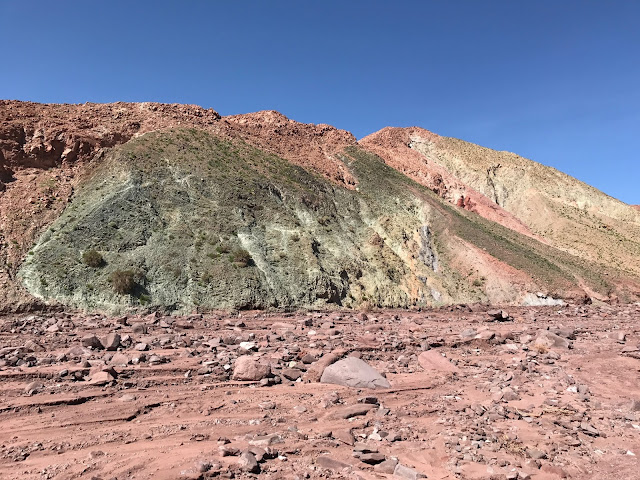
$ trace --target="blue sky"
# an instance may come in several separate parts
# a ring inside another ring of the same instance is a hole
[[[628,203],[640,203],[640,1],[543,0],[526,1],[329,1],[92,1],[0,1],[2,64],[0,68],[0,97],[43,102],[80,102],[143,101],[191,103],[213,108],[225,115],[273,108],[298,121],[331,124],[362,137],[385,126],[421,126],[442,135],[453,136],[496,149],[511,151],[568,173]]]

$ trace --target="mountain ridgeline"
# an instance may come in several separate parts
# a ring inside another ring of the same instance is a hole
[[[349,134],[329,126],[298,124],[273,111],[226,118],[198,107],[155,104],[128,104],[57,106],[2,101],[0,105],[0,167],[3,191],[0,195],[1,234],[5,247],[0,262],[4,310],[21,310],[51,306],[113,312],[155,309],[180,313],[221,309],[423,307],[458,303],[551,304],[564,300],[636,301],[640,295],[640,212],[552,169],[504,152],[496,152],[418,129],[384,130],[358,142]]]

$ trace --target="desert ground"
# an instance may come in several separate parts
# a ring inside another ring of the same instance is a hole
[[[0,317],[0,479],[193,479],[197,478],[498,479],[640,479],[640,304],[620,306],[599,304],[495,309],[484,306],[460,306],[424,311],[317,312],[281,313],[248,312],[167,317],[159,315],[115,317],[74,313],[24,314]],[[342,364],[351,366],[350,372],[336,367]]]

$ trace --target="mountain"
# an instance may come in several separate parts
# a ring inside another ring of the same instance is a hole
[[[494,151],[418,129],[384,129],[358,142],[350,133],[327,125],[301,124],[273,111],[223,117],[213,110],[195,106],[143,103],[48,105],[3,100],[0,105],[0,231],[4,246],[0,260],[1,308],[8,311],[41,308],[51,305],[116,312],[128,309],[160,309],[175,311],[252,308],[403,307],[482,302],[534,304],[555,303],[554,299],[632,301],[640,297],[640,212],[562,173],[509,153]]]
[[[557,170],[507,152],[499,152],[453,138],[441,137],[425,130],[424,129],[384,129],[363,139],[360,143],[376,152],[390,165],[430,188],[438,190],[443,198],[476,212],[484,217],[539,239],[546,243],[571,254],[604,265],[611,265],[635,276],[640,275],[640,213],[629,206]],[[513,217],[523,223],[525,231],[513,222]],[[487,209],[487,200],[493,208]]]

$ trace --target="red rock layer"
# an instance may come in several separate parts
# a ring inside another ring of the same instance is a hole
[[[358,142],[360,146],[378,155],[390,166],[430,189],[441,197],[460,207],[474,212],[489,220],[493,221],[522,234],[539,239],[518,219],[478,191],[461,182],[451,173],[421,153],[411,148],[410,144],[413,138],[417,137],[437,144],[440,137],[430,131],[417,127],[401,128],[387,127],[362,139]]]
[[[293,121],[276,111],[260,111],[260,112],[223,117],[220,128],[224,125],[228,126],[228,131],[231,136],[241,138],[248,143],[267,151],[274,153],[298,165],[315,170],[328,178],[349,188],[354,188],[356,180],[336,155],[344,150],[347,146],[356,145],[356,138],[350,133],[325,124],[305,124]]]
[[[276,112],[261,112],[222,118],[216,111],[192,105],[148,103],[77,104],[44,104],[5,100],[0,100],[0,245],[0,289],[5,299],[0,301],[0,310],[7,305],[29,307],[33,299],[21,288],[15,278],[19,265],[36,238],[61,212],[67,204],[78,178],[92,159],[99,159],[103,150],[126,142],[135,136],[156,130],[176,127],[199,128],[227,138],[239,138],[254,146],[278,155],[302,167],[311,169],[348,188],[354,188],[355,180],[335,155],[347,146],[356,144],[356,139],[349,133],[330,126],[297,123]]]
[[[124,143],[134,136],[157,129],[179,126],[210,128],[222,117],[213,110],[191,105],[144,103],[81,104],[75,105],[40,104],[28,102],[0,101],[0,168],[5,182],[10,180],[13,170],[26,167],[45,168],[61,165],[70,165],[77,161],[92,158],[99,149]]]

